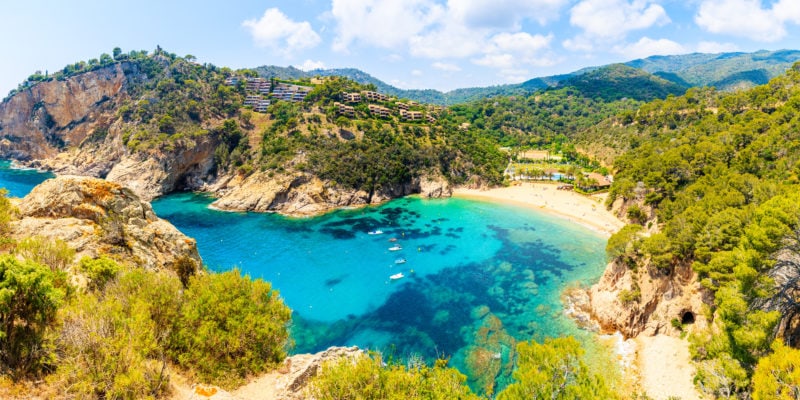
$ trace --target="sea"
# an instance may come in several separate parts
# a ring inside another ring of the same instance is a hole
[[[224,271],[236,268],[252,278],[268,281],[293,311],[291,329],[292,353],[316,352],[332,346],[355,346],[380,352],[385,358],[403,362],[446,358],[467,376],[474,390],[484,393],[498,390],[510,381],[515,347],[517,342],[569,335],[588,338],[564,313],[560,295],[570,286],[586,286],[598,280],[604,268],[604,236],[553,215],[511,205],[458,198],[432,199],[410,196],[374,206],[340,210],[316,217],[292,218],[271,214],[217,211],[208,207],[214,199],[197,193],[177,193],[157,199],[152,203],[157,214],[197,241],[201,257],[209,270]],[[24,196],[32,187],[53,175],[15,169],[0,163],[0,185],[7,188],[11,196]]]

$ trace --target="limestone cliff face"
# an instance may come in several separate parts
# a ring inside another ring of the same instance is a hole
[[[142,201],[130,190],[118,184],[95,178],[71,176],[61,176],[45,181],[34,189],[19,202],[20,218],[12,223],[12,236],[19,238],[39,235],[52,239],[62,239],[76,250],[78,257],[87,256],[96,257],[102,254],[109,254],[137,266],[153,269],[170,268],[177,259],[188,257],[199,266],[201,262],[195,240],[184,235],[168,222],[157,217],[148,203]]]
[[[427,197],[448,197],[452,192],[448,183],[442,179],[426,177],[414,180],[412,183],[380,190],[372,194],[362,190],[343,189],[323,181],[316,177],[301,173],[269,176],[268,173],[258,172],[245,178],[235,177],[220,183],[213,190],[220,198],[211,205],[219,209],[236,211],[277,212],[285,215],[298,216],[316,215],[338,208],[380,203],[397,197],[418,193]]]
[[[699,327],[705,326],[707,322],[703,315],[704,306],[714,300],[710,293],[699,284],[696,274],[688,267],[677,267],[670,276],[651,270],[635,272],[622,263],[614,262],[609,264],[599,282],[588,290],[587,308],[603,332],[609,333],[618,331],[627,337],[634,337],[640,334],[652,335],[659,334],[680,334],[673,325],[672,320],[693,324]],[[627,297],[638,290],[639,294],[638,299]]]
[[[650,266],[648,260],[640,260],[636,269],[631,268],[620,261],[615,261],[608,264],[599,282],[592,286],[588,290],[568,293],[568,309],[582,325],[607,333],[620,332],[627,337],[634,337],[640,334],[652,335],[659,334],[679,335],[680,331],[673,324],[673,320],[703,328],[708,324],[704,316],[704,307],[713,304],[713,294],[701,286],[696,275],[689,265],[679,265],[669,272]],[[635,203],[647,216],[645,235],[658,232],[657,221],[654,210],[643,205],[644,194],[638,199],[633,199],[626,202],[619,200],[611,208],[621,220],[626,220],[627,210]]]
[[[137,79],[141,76],[133,63],[119,63],[89,73],[81,74],[59,81],[42,82],[18,93],[0,104],[0,157],[24,160],[48,158],[54,156],[68,147],[78,145],[98,128],[108,124],[114,117],[115,109],[125,97],[128,79]]]

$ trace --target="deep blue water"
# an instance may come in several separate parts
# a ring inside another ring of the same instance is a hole
[[[14,169],[10,168],[10,161],[0,160],[0,186],[8,190],[10,196],[15,197],[23,197],[34,187],[45,180],[51,178],[53,174],[30,169]]]
[[[438,356],[452,357],[450,362],[468,375],[474,388],[482,386],[481,379],[496,376],[501,387],[510,373],[509,354],[516,341],[579,333],[573,323],[563,316],[559,294],[572,283],[590,284],[598,279],[604,267],[604,238],[584,228],[552,216],[517,207],[456,198],[431,200],[412,197],[395,200],[380,206],[338,211],[314,218],[287,218],[272,214],[218,212],[208,208],[209,197],[187,193],[167,196],[153,202],[154,210],[186,234],[197,239],[201,256],[210,269],[220,271],[236,267],[253,277],[268,280],[293,310],[292,336],[295,342],[294,353],[315,352],[333,345],[355,345],[391,353],[396,358],[418,355],[430,360]],[[20,197],[42,179],[0,166],[0,186],[11,186],[12,194]],[[405,278],[392,280],[390,276],[401,272]],[[392,245],[401,245],[402,251],[389,251]],[[368,235],[368,231],[383,230],[381,235]],[[394,263],[399,257],[407,261],[402,264]]]

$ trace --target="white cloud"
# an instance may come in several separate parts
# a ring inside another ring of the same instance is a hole
[[[531,18],[543,25],[549,21],[557,18],[559,11],[569,0],[448,0],[448,16],[470,27],[477,28],[511,29],[518,30],[523,19]]]
[[[517,33],[501,33],[494,36],[489,40],[485,48],[483,57],[473,60],[474,64],[507,70],[514,69],[518,69],[521,65],[544,66],[553,65],[554,62],[547,52],[553,38],[552,34],[546,36],[542,35],[531,35],[525,32]]]
[[[382,60],[394,63],[397,62],[403,61],[404,57],[396,53],[393,53],[381,58]]]
[[[436,69],[443,71],[450,72],[456,72],[461,71],[461,69],[458,65],[450,63],[438,62],[434,62],[431,66]]]
[[[298,67],[300,69],[304,71],[308,71],[318,69],[325,69],[326,65],[321,61],[315,61],[308,59],[307,58],[302,65]]]
[[[618,45],[613,47],[612,51],[622,55],[629,59],[634,59],[643,58],[654,55],[668,55],[683,54],[687,53],[687,48],[678,43],[668,39],[652,39],[647,37],[643,37],[635,43]]]
[[[443,7],[429,0],[386,1],[377,0],[333,0],[330,14],[335,21],[337,33],[333,45],[333,50],[345,52],[354,41],[378,47],[389,48],[394,48],[405,44],[408,38],[418,34],[431,24],[440,18],[443,13]]]
[[[763,8],[761,0],[703,0],[694,19],[696,24],[709,32],[744,37],[759,41],[768,42],[780,40],[787,35],[785,24],[788,22],[800,24],[800,3],[796,0],[781,0],[773,4],[771,8]]]
[[[423,75],[423,72],[421,70],[415,69],[411,71],[411,75],[415,77],[418,77]]]
[[[414,36],[409,39],[409,52],[414,56],[436,59],[449,58],[462,58],[471,56],[480,52],[483,50],[485,38],[488,34],[488,31],[483,29],[469,29],[462,25],[452,22],[448,22],[447,24],[434,31]]]
[[[735,44],[731,43],[722,43],[707,41],[703,41],[698,43],[695,50],[701,53],[715,53],[732,52],[739,51],[739,47]]]
[[[501,69],[498,74],[505,82],[510,83],[519,83],[531,79],[531,75],[529,71],[525,69],[515,69],[511,68],[509,69]]]
[[[290,19],[277,8],[268,8],[259,20],[253,19],[243,21],[241,25],[248,30],[256,44],[261,47],[268,47],[282,52],[287,55],[299,50],[308,48],[312,48],[319,44],[321,40],[320,36],[313,30],[309,22],[296,22]]]
[[[562,41],[562,45],[566,50],[574,51],[591,52],[595,47],[592,41],[582,35],[578,35],[573,38]]]
[[[655,25],[663,25],[671,22],[663,7],[648,0],[583,0],[574,6],[570,11],[570,23],[582,29],[589,38],[595,38],[618,39],[624,37],[627,32],[651,27]]]

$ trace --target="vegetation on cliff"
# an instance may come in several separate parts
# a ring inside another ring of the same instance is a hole
[[[636,229],[624,229],[609,240],[609,257],[624,258],[630,267],[642,269],[652,276],[669,276],[679,266],[691,265],[704,287],[714,292],[714,302],[705,313],[711,322],[709,330],[693,336],[693,355],[698,364],[698,383],[706,392],[723,397],[736,396],[747,397],[749,392],[762,390],[760,381],[750,379],[759,359],[773,353],[788,352],[788,346],[771,346],[776,336],[797,347],[797,320],[787,320],[798,299],[793,286],[786,290],[786,285],[796,281],[798,269],[778,270],[798,255],[791,241],[800,227],[800,197],[798,193],[800,149],[800,117],[797,111],[800,104],[800,64],[769,83],[747,91],[721,95],[709,90],[690,90],[686,95],[646,104],[635,113],[622,116],[632,149],[615,161],[618,172],[608,200],[620,199],[654,209],[659,225],[658,232],[647,236],[638,234]],[[645,218],[640,221],[650,229],[653,219]]]

